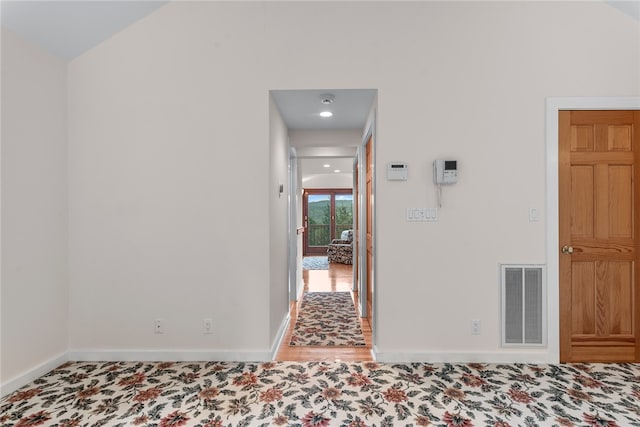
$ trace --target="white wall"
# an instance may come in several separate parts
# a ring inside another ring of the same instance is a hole
[[[289,240],[289,207],[288,202],[290,191],[290,186],[288,174],[289,154],[289,147],[288,130],[280,112],[273,98],[269,95],[270,142],[269,217],[270,245],[269,251],[270,267],[270,305],[269,309],[270,317],[270,341],[275,344],[279,333],[283,332],[289,310],[288,262],[289,258],[288,248]],[[279,193],[279,186],[283,185],[283,192]]]
[[[545,263],[545,220],[528,223],[528,207],[545,209],[544,110],[546,96],[627,96],[640,94],[638,22],[601,2],[348,2],[341,4],[312,2],[173,2],[69,64],[70,345],[72,349],[205,349],[262,355],[269,347],[280,307],[271,307],[274,261],[266,255],[271,248],[270,219],[273,198],[267,95],[270,89],[345,88],[378,88],[376,167],[376,236],[377,350],[383,358],[436,358],[444,354],[485,359],[510,352],[499,349],[499,262]],[[446,189],[438,223],[406,223],[405,207],[435,207],[430,165],[433,158],[450,157],[459,160],[459,183]],[[383,165],[399,159],[409,162],[410,181],[387,182]],[[166,320],[166,335],[153,335],[151,322],[158,316]],[[201,317],[214,317],[214,335],[201,334]],[[470,336],[469,319],[482,319],[482,335]]]
[[[2,130],[2,220],[1,359],[0,380],[3,395],[14,389],[12,380],[29,372],[36,373],[38,367],[56,363],[66,351],[68,342],[67,211],[66,108],[66,66],[62,61],[24,41],[8,30],[3,29],[1,42]]]
[[[338,157],[347,156],[355,157],[356,148],[360,144],[362,130],[356,129],[294,129],[289,132],[291,144],[297,149],[300,157],[307,155],[331,158],[332,154]],[[302,188],[352,188],[353,184],[353,177],[352,173],[345,172],[341,173],[330,173],[314,174],[304,169],[304,162],[298,161],[299,169],[302,179]],[[339,147],[343,150],[335,151],[333,147]],[[323,150],[326,154],[322,154]]]
[[[419,42],[407,50],[428,53],[424,62],[412,68],[423,71],[423,83],[409,92],[380,90],[377,159],[377,249],[378,347],[384,359],[410,359],[415,352],[421,358],[479,360],[517,357],[518,350],[509,351],[499,348],[499,263],[545,263],[545,218],[533,223],[528,221],[528,207],[544,209],[545,157],[545,98],[549,96],[614,96],[640,93],[638,45],[638,23],[600,4],[543,4],[510,2],[503,4],[494,3],[435,5],[428,17],[422,16],[430,37],[415,37]],[[444,189],[444,201],[437,224],[404,222],[405,207],[436,207],[436,196],[431,177],[431,160],[444,157],[459,160],[459,184]],[[411,178],[407,183],[385,181],[382,165],[395,159],[408,160]],[[522,350],[529,360],[557,357],[544,351]],[[482,335],[470,336],[470,319],[482,320]],[[402,92],[405,111],[393,107]],[[595,62],[593,52],[601,52]],[[415,86],[416,78],[406,78]],[[619,50],[610,47],[619,42]]]
[[[306,177],[309,179],[304,179],[302,184],[304,189],[315,189],[338,188],[353,188],[353,173],[334,173],[332,174],[328,173],[326,174],[322,174]]]
[[[113,351],[118,359],[132,350],[177,352],[195,350],[215,353],[216,358],[269,358],[270,259],[269,204],[273,190],[270,185],[268,92],[255,74],[262,64],[259,50],[254,49],[253,29],[261,25],[254,4],[231,6],[239,15],[230,16],[210,2],[180,2],[168,5],[69,64],[69,112],[70,320],[70,349],[74,357],[91,357],[93,351]],[[202,318],[213,318],[213,334],[202,334]],[[164,319],[165,334],[153,334],[153,320]]]
[[[354,148],[358,146],[360,142],[361,130],[357,129],[293,129],[289,131],[291,144],[298,149],[308,147],[350,147]]]

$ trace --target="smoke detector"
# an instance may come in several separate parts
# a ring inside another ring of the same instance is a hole
[[[332,94],[327,94],[329,93],[320,95],[321,103],[324,105],[328,105],[333,103],[335,98],[336,97]]]

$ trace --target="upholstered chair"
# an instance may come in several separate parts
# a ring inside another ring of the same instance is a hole
[[[331,263],[353,264],[353,230],[348,230],[340,237],[345,237],[347,238],[333,239],[329,245],[327,250],[328,262]]]

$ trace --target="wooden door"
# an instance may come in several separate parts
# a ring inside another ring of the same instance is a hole
[[[366,145],[366,202],[367,206],[366,211],[366,270],[367,268],[366,281],[367,311],[367,317],[373,320],[372,301],[373,271],[373,182],[373,154],[372,147],[373,141],[371,136]]]
[[[639,188],[635,181],[639,177],[640,127],[640,111],[561,111],[559,115],[559,241],[558,255],[560,260],[560,356],[561,362],[625,362],[640,361],[640,315],[640,289],[638,285],[638,260]]]
[[[353,257],[353,280],[354,288],[360,291],[360,267],[359,263],[360,249],[359,242],[360,244],[360,209],[361,211],[360,203],[361,197],[359,197],[360,193],[360,163],[359,158],[356,158],[354,165],[354,231],[353,240],[354,238]]]

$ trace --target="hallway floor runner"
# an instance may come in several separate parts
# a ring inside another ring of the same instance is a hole
[[[309,292],[304,294],[290,342],[290,346],[366,346],[361,326],[350,292]]]

